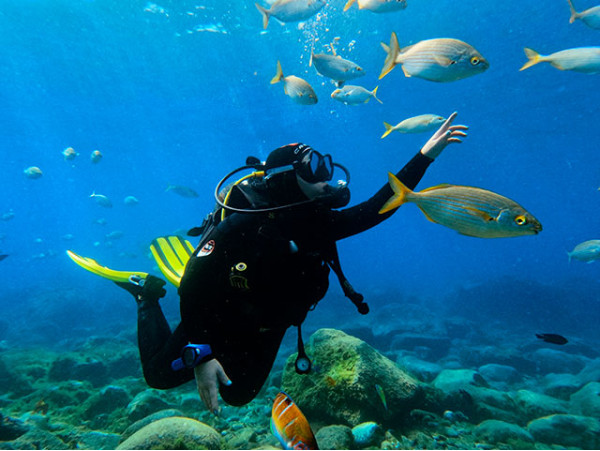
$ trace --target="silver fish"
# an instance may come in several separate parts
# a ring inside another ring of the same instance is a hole
[[[63,155],[65,160],[72,160],[78,156],[79,155],[72,147],[68,147],[64,149],[62,153]]]
[[[397,131],[401,133],[421,133],[435,130],[441,126],[446,120],[444,117],[432,114],[423,114],[406,119],[393,126],[385,121],[384,124],[386,130],[380,139],[382,139],[389,135],[392,131]]]
[[[136,205],[140,202],[139,201],[136,197],[132,196],[128,196],[124,198],[124,204],[127,205],[131,206]]]
[[[332,79],[338,83],[338,86],[342,86],[344,82],[364,76],[365,72],[362,68],[352,61],[344,59],[337,55],[323,54],[315,54],[311,50],[311,60],[310,65],[314,64],[315,67],[319,74]]]
[[[273,84],[283,81],[284,89],[285,94],[289,96],[294,102],[304,105],[315,105],[318,101],[317,96],[311,85],[302,78],[292,75],[284,76],[279,60],[277,66],[277,73],[270,82]]]
[[[398,41],[396,34],[392,32],[389,46],[383,43],[381,44],[388,54],[379,78],[381,79],[398,64],[402,64],[402,69],[406,77],[416,77],[436,82],[451,82],[472,76],[483,72],[488,69],[489,63],[477,50],[467,43],[456,39],[448,38],[440,38],[424,40],[401,50]]]
[[[93,150],[90,156],[91,161],[95,164],[99,163],[103,156],[101,152],[98,150]]]
[[[529,48],[523,49],[529,61],[520,68],[521,71],[541,62],[548,62],[554,67],[560,70],[567,70],[591,74],[600,73],[600,47],[581,47],[577,48],[568,49],[553,53],[549,55],[542,55],[535,51]]]
[[[24,171],[25,176],[28,178],[32,179],[36,179],[41,178],[43,174],[40,168],[38,167],[33,166],[26,168]]]
[[[573,4],[571,0],[568,0],[571,12],[570,23],[572,23],[578,19],[591,28],[600,29],[600,6],[593,7],[581,12],[576,11]]]
[[[406,9],[407,5],[407,0],[349,0],[344,7],[343,11],[347,11],[352,5],[358,1],[358,6],[360,10],[366,9],[375,13],[382,13],[398,11]]]
[[[93,192],[90,196],[90,198],[94,198],[97,204],[101,206],[106,208],[110,208],[113,206],[112,203],[108,197],[104,195]]]
[[[123,237],[124,236],[124,232],[119,230],[115,230],[105,235],[106,238],[111,240],[114,239],[119,239]]]
[[[375,87],[371,92],[361,86],[347,85],[332,91],[331,96],[332,98],[341,102],[347,105],[356,105],[369,102],[372,97],[380,103],[383,103],[376,95],[378,87]]]
[[[166,188],[165,192],[172,192],[179,195],[180,196],[188,198],[194,198],[199,197],[198,193],[191,188],[187,187],[188,186],[176,185],[170,185]]]
[[[589,240],[576,245],[575,247],[571,252],[567,252],[569,262],[574,259],[581,261],[590,263],[599,258],[600,258],[600,240]]]
[[[326,0],[277,0],[272,4],[270,9],[266,9],[259,4],[255,3],[256,7],[262,15],[263,19],[263,27],[265,30],[268,26],[269,20],[271,16],[276,18],[282,22],[294,22],[306,20],[315,14],[326,5]]]
[[[386,202],[380,210],[380,214],[390,211],[406,202],[412,202],[416,204],[430,221],[450,228],[464,235],[482,238],[498,238],[537,234],[543,229],[540,222],[521,206],[512,200],[493,192],[479,188],[453,185],[440,185],[428,188],[420,192],[414,192],[408,188],[393,174],[389,173],[389,182],[395,194]]]

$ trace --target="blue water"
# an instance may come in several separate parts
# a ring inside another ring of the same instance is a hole
[[[113,324],[135,325],[134,303],[117,288],[74,265],[65,254],[67,248],[114,268],[158,272],[149,256],[148,243],[156,236],[180,232],[198,224],[214,204],[213,189],[220,178],[251,155],[264,159],[272,149],[289,142],[305,142],[350,168],[352,204],[366,199],[387,181],[387,171],[398,171],[426,141],[429,136],[393,134],[382,141],[383,121],[393,123],[421,113],[459,114],[456,122],[470,126],[464,144],[450,146],[428,171],[419,188],[445,183],[479,186],[498,192],[519,202],[541,220],[545,230],[538,236],[491,240],[466,237],[427,220],[414,205],[406,205],[379,227],[338,243],[345,274],[376,310],[387,294],[433,305],[440,315],[480,313],[480,321],[504,319],[519,318],[534,334],[544,324],[556,332],[592,340],[598,319],[598,263],[568,262],[566,252],[582,241],[600,238],[598,209],[600,180],[598,76],[559,71],[545,63],[519,73],[527,46],[546,54],[567,48],[598,44],[600,33],[579,22],[570,25],[567,2],[411,0],[406,11],[377,15],[355,7],[344,14],[342,0],[334,0],[315,17],[303,24],[281,24],[272,19],[266,32],[252,0],[161,1],[157,7],[146,1],[3,0],[0,10],[0,119],[1,215],[12,210],[15,218],[0,222],[0,252],[11,255],[1,263],[0,312],[22,341],[98,333]],[[403,46],[433,37],[454,37],[474,45],[492,64],[488,72],[456,82],[439,84],[404,76],[398,67],[381,81],[377,79],[385,57],[379,41],[387,42],[393,30]],[[309,66],[310,49],[320,52],[338,36],[337,53],[362,65],[367,75],[354,83],[377,90],[382,102],[348,107],[328,97],[335,86]],[[282,84],[270,85],[279,59],[285,73],[303,77],[315,88],[320,102],[314,106],[297,105],[284,95]],[[476,302],[462,304],[455,291],[488,284],[495,288]],[[313,314],[337,324],[327,299],[341,295],[333,277],[329,295]],[[190,200],[164,190],[169,184],[188,185],[201,195]],[[115,207],[105,210],[88,197],[94,191],[111,197]],[[165,307],[172,320],[177,318],[177,295],[171,287]],[[22,174],[28,166],[39,166],[45,175],[33,181]],[[61,151],[70,145],[80,154],[74,161],[64,161]],[[88,157],[95,148],[105,155],[95,166]],[[123,238],[110,242],[104,235],[116,230],[125,232]],[[122,199],[131,194],[140,200],[136,207],[124,205]],[[530,286],[526,291],[510,289],[515,280]],[[549,301],[548,293],[560,293]]]

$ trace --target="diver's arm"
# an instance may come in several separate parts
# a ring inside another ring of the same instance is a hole
[[[219,413],[218,396],[218,384],[231,385],[232,382],[226,374],[221,364],[217,359],[212,359],[200,364],[194,368],[194,373],[198,392],[201,399],[209,411],[215,415]]]
[[[383,214],[378,214],[381,208],[394,193],[390,186],[387,182],[376,194],[366,201],[353,207],[339,211],[332,211],[332,229],[335,241],[357,234],[375,226],[395,213],[397,209]],[[448,144],[462,142],[460,138],[468,136],[464,132],[468,127],[461,125],[451,125],[457,114],[455,111],[442,125],[427,142],[419,152],[395,175],[403,184],[412,190],[417,186],[429,166]]]

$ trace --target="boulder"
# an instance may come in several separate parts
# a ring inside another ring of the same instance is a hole
[[[581,383],[577,376],[572,374],[566,373],[557,374],[555,373],[549,373],[544,376],[541,381],[544,393],[550,396],[568,401],[571,395],[581,388]]]
[[[572,415],[556,414],[534,420],[528,424],[528,429],[537,442],[541,442],[545,444],[566,447],[573,447],[583,449],[598,449],[600,446],[600,423],[597,419],[589,417]]]
[[[14,440],[28,432],[28,430],[31,428],[21,420],[2,415],[0,411],[0,442],[6,441],[10,441]]]
[[[214,429],[207,425],[191,418],[177,417],[169,417],[153,422],[139,430],[118,446],[117,449],[130,450],[164,449],[168,450],[183,449],[221,449],[221,437]]]
[[[352,433],[355,445],[360,449],[365,449],[368,447],[375,447],[379,448],[381,443],[385,436],[385,431],[381,426],[374,422],[364,422],[352,428]]]
[[[433,381],[432,385],[436,388],[448,394],[469,388],[474,386],[485,387],[489,387],[489,385],[480,373],[476,371],[468,369],[443,369]]]
[[[544,374],[561,372],[575,374],[581,371],[590,360],[590,359],[578,355],[565,352],[560,350],[548,348],[539,348],[531,354],[531,358],[535,363],[539,373]]]
[[[437,336],[425,334],[405,333],[394,335],[391,341],[390,349],[395,350],[413,351],[422,357],[432,360],[437,360],[447,355],[451,342],[449,338],[444,336]]]
[[[127,391],[119,386],[109,385],[102,389],[100,392],[93,395],[83,403],[83,417],[90,420],[101,414],[109,414],[119,408],[123,408],[127,406],[131,400],[131,397]]]
[[[518,425],[502,421],[490,419],[484,421],[474,428],[474,435],[480,440],[495,447],[500,447],[507,446],[512,449],[531,449],[534,442],[533,436],[529,432]]]
[[[118,434],[96,431],[89,431],[79,435],[77,439],[77,449],[106,450],[110,450],[115,449],[118,445],[120,438]]]
[[[478,368],[479,373],[483,376],[486,381],[491,382],[511,383],[519,381],[521,378],[521,376],[517,370],[513,367],[508,365],[496,364],[495,363],[483,365]]]
[[[354,449],[354,439],[352,429],[344,425],[332,425],[321,428],[315,435],[316,440],[320,449],[327,450],[325,449],[334,450],[341,450]]]
[[[179,410],[173,409],[166,409],[154,413],[144,418],[139,420],[132,424],[125,430],[121,436],[120,442],[122,442],[128,438],[136,432],[149,424],[153,422],[164,418],[173,417],[182,417],[183,415]]]
[[[415,379],[397,367],[394,363],[363,341],[334,329],[320,329],[311,336],[307,351],[315,363],[315,369],[307,375],[298,375],[294,368],[295,355],[290,356],[286,363],[282,380],[282,387],[293,399],[311,422],[319,421],[325,424],[343,424],[354,426],[366,421],[388,422],[393,424],[407,417],[412,409],[421,406],[425,399],[426,388]],[[382,388],[386,401],[385,406],[375,386]]]
[[[96,387],[100,387],[108,383],[110,378],[108,370],[104,362],[94,359],[87,359],[84,361],[77,360],[71,357],[62,357],[52,362],[48,375],[49,381],[67,381],[71,380],[88,381]]]
[[[55,450],[70,449],[61,439],[47,431],[33,427],[26,433],[15,440],[10,442],[14,449],[50,449]]]
[[[511,395],[517,406],[519,417],[523,419],[526,422],[545,416],[556,414],[564,414],[568,413],[568,405],[565,401],[543,394],[526,390],[520,390]]]
[[[590,382],[577,392],[571,395],[570,399],[571,409],[571,413],[591,417],[600,418],[600,382]]]
[[[442,371],[442,367],[436,363],[425,361],[412,356],[404,356],[397,359],[398,366],[417,378],[422,381],[426,382],[430,382]]]
[[[127,406],[127,410],[128,418],[132,421],[137,421],[153,413],[167,409],[170,407],[161,397],[158,391],[153,389],[147,389],[137,394]]]

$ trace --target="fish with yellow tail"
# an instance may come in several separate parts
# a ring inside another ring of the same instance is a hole
[[[346,11],[351,8],[352,5],[358,2],[358,6],[359,10],[368,10],[375,13],[382,13],[398,11],[406,9],[407,5],[407,0],[349,0],[345,5],[343,11]]]
[[[432,114],[423,114],[406,119],[394,125],[384,122],[385,131],[381,138],[382,140],[384,138],[394,131],[397,131],[401,133],[423,133],[438,129],[446,120],[444,117]]]
[[[572,0],[568,0],[569,5],[571,13],[570,22],[571,24],[578,19],[591,28],[600,29],[600,5],[593,7],[581,12],[577,12],[572,2]]]
[[[263,17],[263,27],[265,30],[268,26],[269,20],[271,16],[285,23],[290,22],[297,22],[310,18],[326,5],[326,0],[277,0],[273,2],[269,10],[256,3],[254,4]]]
[[[284,391],[278,393],[273,403],[271,421],[271,430],[274,435],[280,442],[283,448],[287,450],[319,450],[318,446],[313,432],[306,418],[295,403]]]
[[[416,77],[435,82],[452,82],[482,73],[489,68],[489,63],[476,49],[466,42],[450,38],[440,38],[424,40],[405,48],[401,49],[395,32],[392,32],[389,46],[382,42],[382,46],[387,53],[383,68],[379,77],[380,80],[391,71],[396,65],[401,64],[405,77]]]
[[[481,238],[503,238],[538,234],[542,229],[542,225],[535,217],[521,206],[512,200],[493,192],[479,188],[446,184],[428,188],[420,192],[414,192],[407,187],[394,175],[389,173],[389,183],[395,194],[387,201],[379,211],[380,214],[388,212],[407,202],[412,202],[416,204],[430,221],[450,228],[464,235]]]
[[[278,60],[277,65],[277,72],[271,81],[271,85],[282,81],[284,86],[284,93],[290,97],[295,102],[304,105],[315,105],[318,101],[317,95],[311,85],[302,78],[292,75],[284,76],[280,62]]]
[[[376,96],[378,87],[375,87],[371,92],[361,86],[350,85],[346,85],[341,88],[334,89],[330,97],[347,105],[356,105],[369,102],[372,97],[380,103],[384,103]]]
[[[519,70],[522,71],[532,66],[542,62],[547,62],[559,70],[580,72],[590,74],[595,74],[600,73],[600,47],[581,47],[577,48],[568,49],[553,53],[549,55],[542,55],[535,51],[529,48],[523,48],[528,60]]]

